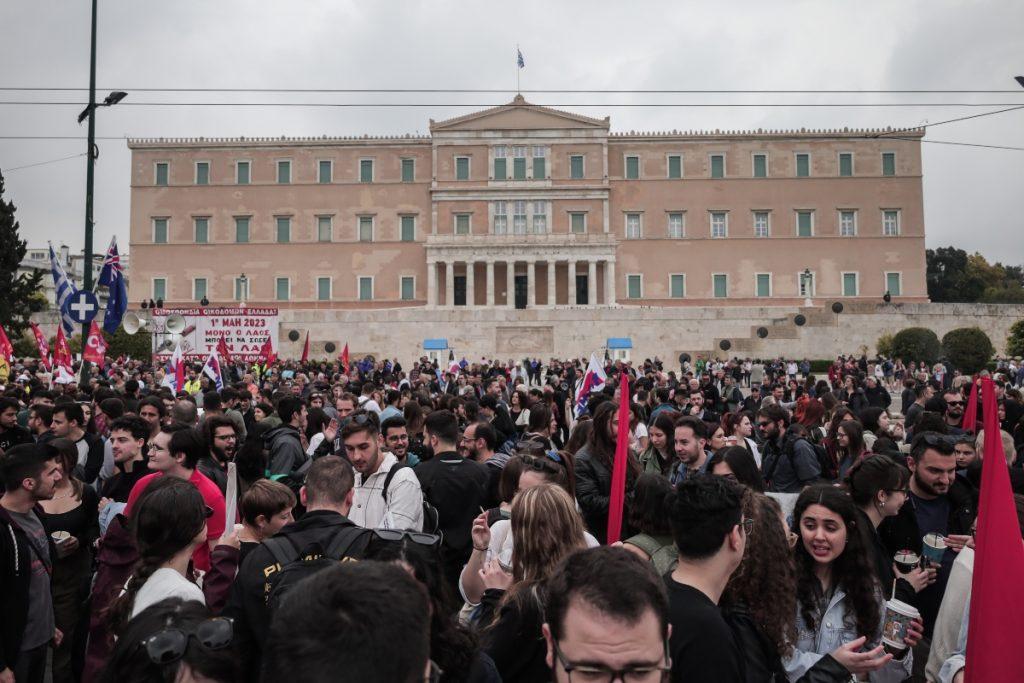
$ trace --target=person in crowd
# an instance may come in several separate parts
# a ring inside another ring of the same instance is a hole
[[[385,394],[385,406],[382,410],[380,416],[381,423],[393,417],[401,417],[403,413],[399,406],[402,396],[401,392],[396,389],[388,389]]]
[[[954,453],[956,461],[956,473],[960,476],[966,476],[967,471],[973,464],[977,458],[977,449],[975,443],[975,437],[964,434],[956,437],[954,445]]]
[[[642,562],[619,548],[602,547],[572,553],[558,567],[549,580],[542,630],[546,643],[546,661],[556,683],[565,683],[578,680],[602,680],[661,681],[670,670],[668,607],[665,585]]]
[[[168,597],[154,603],[142,611],[125,625],[108,662],[99,679],[99,683],[120,683],[128,681],[201,681],[205,683],[234,683],[239,680],[239,664],[231,648],[233,632],[231,621],[222,617],[214,617],[202,602],[180,597]]]
[[[261,401],[254,406],[253,410],[255,423],[263,423],[276,417],[275,412],[272,405],[264,401]],[[280,418],[277,418],[277,423],[270,426],[272,427],[280,424]]]
[[[310,458],[315,458],[318,454],[318,448],[321,454],[328,454],[333,448],[333,439],[327,439],[325,432],[331,423],[331,418],[323,408],[309,408],[304,434],[306,445],[305,454]]]
[[[45,443],[55,438],[52,428],[52,422],[53,408],[44,404],[34,404],[29,409],[28,429],[35,443]]]
[[[570,434],[569,438],[564,449],[574,456],[584,447],[590,438],[593,428],[593,420],[587,415],[583,415],[575,424]]]
[[[381,424],[381,432],[384,448],[395,456],[399,463],[411,467],[417,466],[420,462],[418,456],[410,451],[410,443],[406,419],[399,414],[384,419]]]
[[[269,475],[286,475],[300,481],[310,459],[306,454],[302,442],[302,435],[306,427],[307,410],[301,398],[287,395],[277,403],[277,414],[281,421],[280,425],[269,430],[265,435],[265,439],[269,446]]]
[[[916,384],[913,388],[913,393],[914,401],[903,411],[905,418],[905,423],[908,429],[915,429],[918,420],[925,409],[925,404],[934,394],[933,388],[929,383],[923,382]]]
[[[800,538],[795,549],[797,604],[797,639],[790,654],[783,663],[790,680],[795,681],[805,676],[818,680],[847,681],[851,676],[864,677],[876,683],[901,681],[911,675],[914,656],[910,646],[897,655],[885,653],[880,643],[885,601],[874,569],[865,534],[859,529],[857,509],[848,493],[832,485],[820,484],[803,489],[794,507],[794,527]],[[914,620],[908,627],[906,638],[908,645],[913,646],[921,639],[921,621]]]
[[[762,493],[764,491],[763,480],[757,466],[748,450],[739,446],[732,446],[720,450],[713,454],[708,462],[707,472],[713,475],[720,476],[745,486],[756,492]]]
[[[235,423],[224,415],[212,415],[204,422],[203,433],[207,448],[206,454],[197,462],[197,469],[210,479],[220,490],[222,494],[226,492],[227,480],[227,467],[229,462],[233,461],[239,437]]]
[[[115,473],[104,482],[100,490],[101,504],[104,508],[110,503],[123,504],[111,509],[104,517],[121,512],[135,484],[142,478],[152,473],[148,465],[146,450],[146,444],[150,434],[150,426],[142,417],[126,415],[113,421],[110,426],[110,441],[115,464]]]
[[[648,446],[638,458],[643,472],[659,474],[667,478],[671,467],[675,461],[673,444],[674,440],[675,420],[678,416],[676,412],[669,410],[660,410],[648,428]]]
[[[540,484],[519,493],[513,501],[511,515],[511,531],[516,549],[510,567],[502,567],[497,557],[491,559],[480,572],[485,588],[478,620],[484,627],[482,638],[485,651],[494,661],[504,683],[531,682],[546,679],[549,670],[546,661],[546,647],[542,637],[543,605],[547,592],[545,584],[563,558],[575,550],[586,547],[583,523],[573,501],[563,488],[552,484]]]
[[[460,439],[459,453],[464,457],[487,466],[488,476],[487,493],[484,507],[489,508],[497,506],[499,501],[499,494],[498,490],[502,473],[510,457],[509,453],[498,453],[494,450],[498,447],[496,434],[490,424],[483,422],[471,422],[465,428]]]
[[[798,493],[804,486],[819,479],[822,474],[818,459],[810,442],[789,429],[790,415],[782,406],[775,405],[762,408],[758,413],[757,426],[764,439],[762,451],[762,472],[766,485],[765,490],[777,493]]]
[[[669,602],[669,620],[672,626],[670,642],[672,681],[738,682],[743,680],[742,657],[732,634],[717,605],[730,577],[742,560],[745,548],[748,522],[742,516],[740,488],[720,477],[694,476],[677,484],[671,506],[670,521],[678,556],[677,567],[665,578]]]
[[[17,421],[20,405],[19,401],[12,397],[2,396],[0,400],[0,454],[15,446],[23,444],[30,444],[34,442],[32,435],[25,427],[19,425]]]
[[[430,659],[431,618],[429,598],[425,589],[407,569],[385,562],[363,561],[335,565],[317,572],[288,600],[283,603],[268,631],[263,681],[295,680],[307,683],[333,683],[340,678],[363,683],[415,683],[432,680],[437,669]]]
[[[151,395],[139,401],[138,416],[146,421],[149,426],[149,437],[151,438],[157,434],[165,420],[166,414],[166,410],[163,401],[157,396]]]
[[[656,473],[645,472],[638,477],[633,493],[630,524],[638,533],[624,540],[623,547],[651,564],[658,575],[663,576],[675,566],[677,555],[669,521],[672,488],[666,477]]]
[[[615,454],[619,422],[617,401],[604,401],[597,407],[593,420],[594,425],[588,441],[575,455],[575,474],[576,496],[588,531],[602,543],[606,540],[611,487],[612,465]],[[636,478],[641,471],[639,463],[631,452],[627,462],[627,490],[632,489]],[[624,515],[628,517],[628,501]]]
[[[674,448],[676,459],[670,470],[669,476],[670,482],[674,485],[692,476],[705,473],[711,454],[708,450],[708,425],[702,420],[692,415],[684,415],[676,419],[674,426]]]
[[[948,433],[956,435],[963,433],[962,422],[965,410],[966,401],[963,395],[958,391],[951,389],[943,393],[942,398],[945,405],[943,416],[948,428]]]
[[[85,485],[72,474],[77,466],[78,450],[74,443],[67,439],[55,439],[49,443],[57,450],[62,476],[56,485],[53,497],[39,502],[44,514],[40,516],[46,533],[55,540],[55,555],[52,567],[51,586],[56,627],[63,633],[62,641],[54,650],[52,661],[52,676],[55,683],[75,681],[72,665],[72,653],[78,649],[78,639],[84,644],[84,639],[77,628],[83,616],[83,606],[91,577],[92,557],[92,544],[99,535],[98,520],[98,496],[94,489]]]
[[[357,413],[342,427],[341,436],[347,457],[356,472],[355,479],[354,502],[349,516],[354,523],[365,528],[408,529],[418,531],[423,529],[423,495],[419,481],[413,469],[399,464],[396,456],[383,450],[375,416],[367,413]]]
[[[529,421],[530,411],[526,391],[516,390],[510,393],[509,404],[509,415],[515,427],[517,433],[521,434],[526,431],[527,425]]]
[[[888,391],[878,379],[874,376],[867,376],[864,381],[863,393],[869,406],[886,410],[890,407],[892,400]]]
[[[851,466],[860,460],[868,452],[864,438],[864,431],[862,425],[854,419],[842,422],[838,427],[836,436],[837,440],[838,470],[840,478],[844,477]]]
[[[728,443],[725,433],[725,429],[720,423],[708,424],[707,431],[709,435],[707,443],[707,449],[712,454],[726,447]]]
[[[727,440],[731,438],[734,445],[746,448],[751,454],[758,468],[761,466],[761,456],[759,447],[754,438],[756,418],[753,413],[746,411],[734,412],[723,417],[723,423]]]
[[[289,487],[281,483],[267,479],[262,479],[253,483],[238,500],[238,511],[243,527],[239,534],[240,546],[239,565],[243,562],[248,554],[264,540],[273,536],[284,527],[294,521],[293,512],[297,501],[295,495]]]
[[[47,650],[51,643],[59,646],[63,636],[56,628],[50,576],[53,567],[55,548],[41,520],[44,513],[39,503],[53,498],[62,476],[59,452],[50,444],[19,443],[6,450],[0,461],[0,476],[4,489],[0,502],[0,614],[0,680],[13,683],[40,683],[44,681],[47,663]]]
[[[97,479],[104,461],[104,444],[102,438],[85,430],[86,419],[81,405],[73,403],[62,403],[55,406],[51,426],[56,437],[68,439],[75,443],[79,454],[75,473],[78,479],[89,485],[93,485]]]
[[[175,402],[169,411],[169,418],[172,423],[187,425],[188,427],[193,428],[198,427],[199,417],[198,409],[194,397],[188,395]]]
[[[821,401],[816,398],[806,398],[801,404],[801,410],[798,421],[807,431],[812,442],[818,444],[822,443],[825,435],[825,431],[823,427],[823,421],[825,413],[825,406]]]

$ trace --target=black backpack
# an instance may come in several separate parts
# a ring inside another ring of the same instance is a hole
[[[338,562],[357,561],[365,551],[372,531],[357,526],[346,526],[337,530],[325,549],[317,541],[300,550],[288,535],[279,535],[269,538],[263,543],[271,553],[277,566],[277,571],[270,574],[266,581],[264,595],[271,615],[273,615],[286,597],[299,582]]]
[[[422,505],[423,515],[422,532],[430,534],[437,534],[439,527],[439,513],[437,509],[423,497]],[[408,465],[400,463],[395,463],[391,468],[386,475],[381,492],[382,497],[387,501],[387,495],[390,484],[398,470],[409,467]]]

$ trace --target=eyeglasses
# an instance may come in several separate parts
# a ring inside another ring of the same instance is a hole
[[[209,506],[204,505],[204,515],[207,519],[213,516],[214,512],[213,508]]]
[[[612,683],[617,680],[626,683],[650,683],[666,681],[671,671],[671,662],[667,637],[664,642],[664,659],[663,664],[640,665],[621,669],[615,669],[596,663],[576,663],[569,661],[561,650],[557,641],[553,640],[554,651],[559,663],[567,674],[570,683]]]
[[[743,519],[740,523],[746,535],[751,535],[754,527],[754,521],[751,517],[746,519]]]
[[[959,401],[947,401],[947,406],[963,406],[965,402],[961,400]]]
[[[379,539],[390,541],[400,541],[406,538],[419,545],[430,546],[435,546],[439,544],[441,540],[441,536],[422,532],[415,532],[406,530],[378,528],[371,530]]]
[[[193,632],[168,626],[141,642],[140,646],[145,648],[149,658],[153,663],[162,665],[176,661],[182,657],[187,650],[189,638],[194,638],[204,647],[210,650],[220,650],[229,646],[233,638],[233,626],[232,619],[225,617],[215,617],[199,623]]]

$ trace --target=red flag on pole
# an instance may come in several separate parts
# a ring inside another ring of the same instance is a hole
[[[342,353],[339,357],[345,369],[344,372],[346,375],[349,374],[349,348],[347,342],[343,349]]]
[[[616,449],[611,484],[607,534],[607,543],[612,544],[620,540],[623,515],[628,457],[628,444],[630,417],[629,382],[628,374],[624,371],[619,374],[621,388],[618,411],[618,428]]]
[[[56,338],[54,343],[53,364],[56,367],[62,367],[70,372],[72,365],[72,356],[63,329],[63,325],[58,325]]]
[[[971,387],[967,405],[964,413],[961,428],[973,434],[976,432],[977,423],[978,391],[978,384],[976,379],[972,378]]]
[[[0,328],[0,357],[2,357],[8,361],[9,364],[13,359],[13,347],[1,325]]]
[[[1020,637],[1024,632],[1024,610],[1018,609],[1024,602],[1024,585],[1019,578],[1024,575],[1024,548],[1000,434],[994,386],[991,378],[983,378],[984,450],[968,634],[965,677],[966,683],[1018,680],[1024,668],[1024,648],[1020,647]]]
[[[227,346],[225,337],[221,336],[218,340],[217,347],[217,351],[220,358],[226,363],[230,363],[232,362],[230,353]]]
[[[36,323],[30,323],[30,327],[35,338],[39,352],[42,365],[47,368],[51,367],[49,348],[46,338]]]
[[[309,332],[308,329],[305,340],[301,358],[301,362],[305,364],[308,360],[309,350],[310,345]]]
[[[273,349],[271,337],[268,335],[267,339],[261,347],[259,353],[259,358],[267,365],[273,364],[277,357],[277,355]]]
[[[95,363],[101,366],[104,364],[107,344],[101,332],[97,323],[94,319],[90,326],[89,334],[86,340],[85,346],[83,350],[83,360]]]

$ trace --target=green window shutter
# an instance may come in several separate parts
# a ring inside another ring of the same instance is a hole
[[[415,238],[415,216],[401,216],[401,241],[406,242],[412,242]]]
[[[627,294],[628,298],[635,299],[641,298],[641,275],[629,275],[627,285]]]
[[[168,242],[168,220],[164,218],[154,219],[154,243],[163,244]]]
[[[668,178],[673,179],[680,179],[682,176],[682,158],[677,155],[668,156]]]
[[[581,155],[574,155],[570,157],[570,178],[575,179],[582,179],[584,176],[584,157]]]
[[[414,182],[415,168],[415,164],[413,159],[402,159],[401,164],[401,170],[402,182]]]
[[[290,292],[290,283],[288,278],[276,278],[276,299],[279,301],[285,301],[289,300]]]
[[[507,158],[495,158],[494,163],[494,179],[503,181],[507,179]]]
[[[317,216],[316,223],[316,238],[322,242],[331,242],[331,216]]]
[[[639,179],[639,157],[635,156],[628,156],[626,159],[626,179]]]
[[[415,299],[414,282],[414,278],[410,277],[402,277],[401,282],[401,299],[407,301]]]
[[[759,178],[767,177],[767,156],[762,154],[758,154],[753,156],[753,173],[754,177]]]
[[[198,301],[207,296],[207,282],[206,278],[196,278],[194,281],[194,287],[193,298]]]
[[[518,157],[513,159],[513,180],[524,180],[526,177],[526,159],[524,158]]]
[[[726,298],[728,294],[727,277],[725,274],[715,274],[713,277],[713,290],[715,298]]]
[[[893,176],[896,174],[895,161],[895,153],[888,152],[882,154],[882,158],[883,176]]]
[[[195,218],[195,242],[198,244],[204,244],[209,242],[209,218]]]
[[[359,241],[366,242],[373,242],[373,218],[369,216],[361,216],[359,219]]]
[[[279,161],[277,167],[278,172],[277,175],[277,182],[280,184],[286,184],[290,183],[291,177],[290,171],[291,169],[290,161]]]
[[[808,211],[800,211],[798,214],[798,237],[812,237],[812,213]]]
[[[843,273],[843,296],[857,296],[857,277],[855,273]]]
[[[291,222],[290,218],[282,217],[278,217],[276,220],[276,227],[277,243],[286,243],[290,242],[290,230]]]
[[[320,160],[318,166],[318,182],[321,184],[329,184],[332,180],[332,163],[328,160]]]
[[[852,154],[844,153],[839,155],[839,176],[848,177],[853,175],[853,159]]]
[[[533,179],[538,180],[546,179],[545,157],[533,157]]]
[[[373,160],[364,159],[360,161],[360,182],[365,183],[373,182]]]
[[[900,275],[899,273],[886,273],[886,286],[887,290],[891,296],[901,296]]]
[[[809,155],[805,154],[796,154],[796,173],[797,177],[809,177]]]
[[[236,243],[249,243],[249,233],[250,219],[246,217],[246,218],[235,218],[236,228]]]
[[[466,235],[470,234],[470,216],[467,214],[458,214],[456,217],[455,233],[461,235]]]
[[[571,231],[574,233],[585,233],[586,230],[585,225],[585,214],[581,213],[573,213],[570,215],[571,223]]]
[[[756,275],[756,296],[761,297],[766,297],[770,296],[770,275],[765,273],[760,273]]]
[[[196,185],[209,185],[209,162],[199,162],[196,166]]]
[[[169,165],[166,163],[157,163],[155,173],[155,184],[158,186],[167,186],[169,182]]]
[[[153,299],[166,299],[166,279],[162,278],[157,278],[153,280]]]
[[[318,300],[323,301],[331,300],[331,281],[329,277],[320,277],[317,281],[317,296]]]
[[[237,162],[236,169],[236,183],[242,185],[246,185],[250,183],[250,163],[247,161],[243,162]]]
[[[470,161],[468,157],[458,157],[456,160],[456,180],[469,180],[470,168]]]
[[[369,301],[373,299],[373,282],[371,277],[359,277],[359,299],[365,301]]]
[[[682,274],[672,274],[670,282],[670,296],[673,298],[683,298],[685,295],[685,276]]]
[[[711,178],[718,179],[724,178],[724,155],[713,155],[711,158]]]

